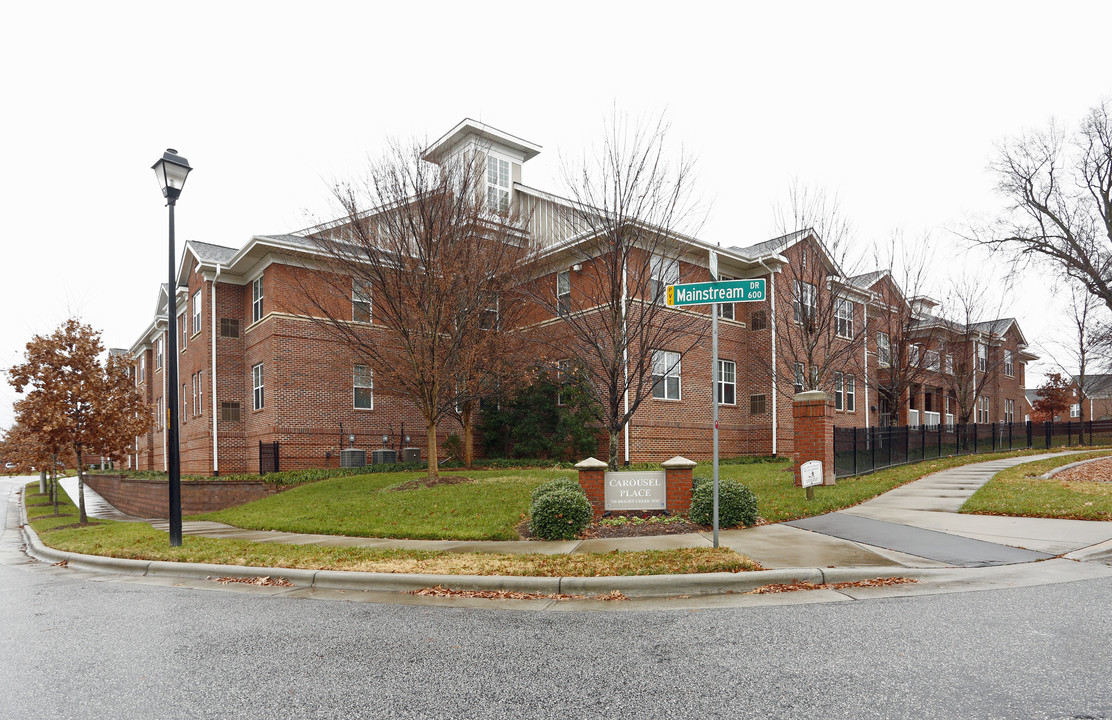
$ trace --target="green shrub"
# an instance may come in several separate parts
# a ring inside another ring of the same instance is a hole
[[[537,498],[531,505],[530,531],[536,536],[548,540],[574,540],[589,524],[593,516],[591,505],[583,491],[564,487],[551,490]]]
[[[754,493],[746,486],[736,480],[719,478],[719,526],[728,528],[740,525],[751,526],[757,522],[757,502]],[[700,477],[695,479],[691,506],[689,516],[693,522],[704,525],[711,525],[713,521],[713,479]]]
[[[551,492],[568,489],[582,493],[582,487],[577,479],[564,477],[546,481],[535,489],[531,496],[531,504],[536,503],[539,498]]]

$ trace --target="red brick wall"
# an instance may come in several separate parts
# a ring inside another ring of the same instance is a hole
[[[168,518],[168,480],[130,478],[113,475],[87,475],[86,480],[89,486],[120,511],[139,517]],[[264,498],[279,492],[279,488],[259,481],[186,481],[181,483],[182,515],[197,514],[219,510]]]

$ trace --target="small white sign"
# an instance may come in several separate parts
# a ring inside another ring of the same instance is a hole
[[[801,478],[801,483],[804,488],[823,484],[823,471],[821,461],[815,460],[803,463],[800,468]]]
[[[605,472],[604,477],[604,509],[609,510],[654,510],[666,508],[666,471],[624,471],[622,472]]]

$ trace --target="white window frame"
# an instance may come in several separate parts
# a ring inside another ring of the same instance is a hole
[[[204,387],[203,376],[203,370],[199,370],[196,375],[197,379],[197,387],[196,414],[200,416],[203,412]]]
[[[1004,399],[1004,407],[1005,421],[1008,425],[1014,423],[1014,405],[1015,401],[1011,399]]]
[[[909,366],[914,367],[919,367],[921,358],[920,345],[914,344],[909,346]]]
[[[1081,408],[1080,403],[1075,403],[1070,405],[1069,414],[1070,418],[1079,418],[1081,414]]]
[[[178,322],[181,329],[181,343],[180,352],[184,352],[187,348],[189,335],[189,329],[187,324],[188,316],[187,311],[183,309],[183,312],[178,315]]]
[[[844,399],[843,395],[844,389],[842,372],[834,372],[834,389],[835,411],[844,411]]]
[[[677,284],[680,278],[680,268],[678,259],[654,255],[650,262],[650,282],[649,287],[651,297],[649,301],[660,304],[666,304],[667,300],[666,286]]]
[[[486,159],[486,197],[487,207],[490,212],[501,214],[508,212],[510,205],[511,181],[511,162],[488,152]]]
[[[192,300],[192,334],[194,335],[200,332],[203,326],[203,309],[202,290],[198,289],[194,294]]]
[[[571,302],[571,289],[570,270],[565,270],[557,273],[556,280],[556,288],[557,310],[557,315],[566,315],[570,312]]]
[[[717,388],[716,392],[718,403],[722,405],[734,406],[737,402],[736,363],[731,360],[718,359]],[[730,400],[726,400],[727,395],[726,392],[728,388]]]
[[[682,400],[681,355],[677,352],[662,350],[652,350],[652,398],[663,400],[677,401]],[[674,398],[672,391],[673,387],[672,380],[674,380]],[[658,386],[660,391],[658,395]]]
[[[138,384],[145,382],[146,378],[145,355],[145,351],[140,355],[139,362],[139,380]]]
[[[954,375],[954,365],[953,354],[948,353],[945,357],[945,363],[944,372],[947,374]]]
[[[264,409],[265,405],[263,362],[252,366],[253,410],[258,411]]]
[[[794,379],[793,386],[796,394],[802,393],[804,389],[804,379],[805,367],[803,363],[796,362],[794,365]]]
[[[941,370],[941,359],[939,351],[935,350],[926,350],[924,356],[927,369],[937,372]]]
[[[845,412],[856,412],[856,399],[855,376],[851,374],[844,375]]]
[[[360,322],[371,323],[373,306],[372,293],[372,286],[368,283],[353,278],[352,283],[352,322]],[[361,312],[362,306],[365,306],[365,311]]]
[[[889,333],[877,331],[877,359],[880,366],[886,367],[890,365],[891,359],[891,347]]]
[[[844,298],[835,298],[835,323],[836,335],[842,338],[849,339],[853,337],[853,302]]]
[[[366,365],[357,364],[353,366],[353,409],[362,410],[373,410],[374,406],[373,379],[373,369]],[[366,405],[360,405],[360,393],[361,389],[367,391],[366,395],[368,401]]]
[[[257,322],[262,319],[263,313],[264,288],[263,285],[263,276],[261,275],[252,281],[252,301],[251,305],[252,311],[252,323]]]
[[[1014,360],[1012,351],[1008,349],[1003,350],[1004,358],[1004,374],[1008,377],[1014,377]]]
[[[987,373],[987,344],[981,343],[976,343],[977,370],[983,373]]]
[[[817,289],[814,284],[796,280],[794,284],[793,299],[793,317],[796,323],[803,324],[804,318],[803,306],[807,308],[807,324],[810,325],[814,323],[817,312]]]

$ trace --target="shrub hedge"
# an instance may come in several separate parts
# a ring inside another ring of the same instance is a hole
[[[578,482],[567,479],[559,479],[544,483],[534,492],[530,510],[530,530],[535,536],[548,540],[566,540],[575,539],[587,526],[591,521],[593,513],[590,503]]]
[[[740,525],[751,526],[755,524],[758,516],[756,496],[748,487],[736,480],[719,478],[719,526],[727,528]],[[692,521],[704,525],[711,525],[713,521],[713,482],[711,478],[700,477],[694,479],[694,486],[689,516]]]

